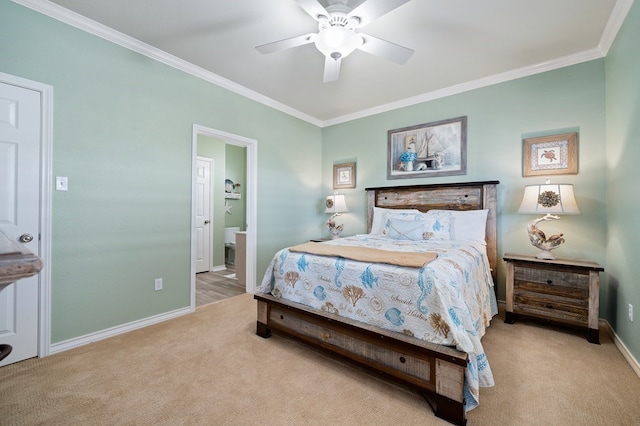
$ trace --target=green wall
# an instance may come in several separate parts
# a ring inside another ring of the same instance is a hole
[[[332,184],[332,165],[349,158],[357,160],[357,189],[344,191],[351,212],[342,216],[346,234],[362,233],[366,230],[365,213],[366,202],[364,188],[368,187],[487,180],[499,180],[498,193],[498,250],[500,256],[507,251],[534,255],[538,250],[530,245],[525,226],[537,216],[516,214],[526,184],[544,183],[544,177],[522,177],[522,137],[572,131],[579,132],[579,174],[552,177],[552,181],[574,184],[577,201],[582,212],[580,216],[567,216],[558,221],[543,223],[542,228],[549,233],[565,232],[566,242],[555,254],[563,257],[589,259],[605,265],[606,217],[605,157],[604,84],[604,60],[591,62],[512,81],[329,127],[323,130],[323,187],[329,192]],[[392,180],[386,179],[387,130],[467,115],[467,174],[463,176]],[[504,301],[504,264],[500,262],[498,281],[499,298]]]
[[[314,126],[6,0],[0,1],[0,55],[0,71],[51,85],[54,89],[53,146],[53,175],[69,177],[69,192],[52,192],[51,333],[54,343],[188,306],[190,290],[191,152],[193,123],[258,141],[258,176],[257,273],[259,281],[274,253],[280,248],[316,236],[316,201],[321,197],[320,182],[321,129]],[[164,277],[164,291],[153,291],[153,280]]]
[[[247,185],[246,174],[246,148],[227,144],[225,155],[226,155],[225,166],[226,170],[225,177],[230,179],[237,185],[239,184],[234,191],[240,193],[241,199],[227,199],[228,202],[231,207],[230,214],[225,214],[225,227],[239,227],[241,231],[245,230],[245,226],[247,222],[246,217],[246,189]]]
[[[606,91],[607,133],[606,137],[607,151],[606,163],[607,171],[607,269],[608,279],[606,310],[609,314],[607,318],[636,360],[640,360],[640,263],[636,257],[640,251],[640,222],[637,217],[640,210],[640,191],[638,187],[640,172],[638,165],[640,152],[640,4],[635,2],[606,59]],[[628,319],[628,304],[634,305],[634,323]]]

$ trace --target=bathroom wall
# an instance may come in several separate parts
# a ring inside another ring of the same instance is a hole
[[[225,213],[224,217],[225,227],[238,227],[244,231],[246,227],[246,148],[230,144],[226,144],[225,149],[225,179],[230,179],[236,186],[233,191],[240,194],[241,199],[225,199],[226,204],[229,209],[225,209]]]

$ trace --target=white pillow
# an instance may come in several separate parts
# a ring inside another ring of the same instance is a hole
[[[385,225],[384,235],[392,239],[405,240],[411,240],[416,241],[425,239],[425,234],[427,226],[427,220],[405,220],[397,218],[388,218]]]
[[[386,218],[386,214],[393,214],[416,213],[420,213],[420,211],[416,209],[392,209],[386,208],[374,207],[372,225],[371,229],[370,234],[375,235],[379,235],[383,234]]]
[[[448,212],[451,216],[450,233],[452,240],[468,240],[486,243],[485,238],[488,209],[482,210],[470,210],[466,211],[446,210],[431,210],[426,213],[427,216],[432,215],[436,217],[444,212]]]
[[[441,215],[440,217],[428,216],[421,213],[406,213],[408,214],[397,215],[387,214],[387,218],[383,234],[389,238],[411,240],[450,240],[450,215]]]

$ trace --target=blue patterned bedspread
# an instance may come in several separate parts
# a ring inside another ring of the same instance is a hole
[[[485,246],[479,243],[466,241],[411,241],[395,240],[383,236],[367,234],[333,240],[319,244],[355,245],[386,250],[437,252],[438,258],[419,269],[379,263],[368,263],[295,252],[284,249],[277,253],[268,267],[259,291],[385,329],[402,333],[434,343],[453,347],[469,354],[469,362],[465,374],[465,406],[467,410],[475,408],[479,400],[479,387],[493,386],[494,382],[490,367],[480,340],[498,310]]]

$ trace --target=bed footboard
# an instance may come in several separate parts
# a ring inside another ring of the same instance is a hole
[[[334,354],[401,383],[421,393],[429,403],[437,416],[455,424],[466,424],[463,393],[464,372],[468,362],[468,355],[452,348],[433,344],[401,334],[388,331],[325,312],[319,311],[294,302],[275,298],[265,294],[258,294],[253,296],[257,301],[257,334],[265,338],[270,337],[272,331],[282,333]]]

